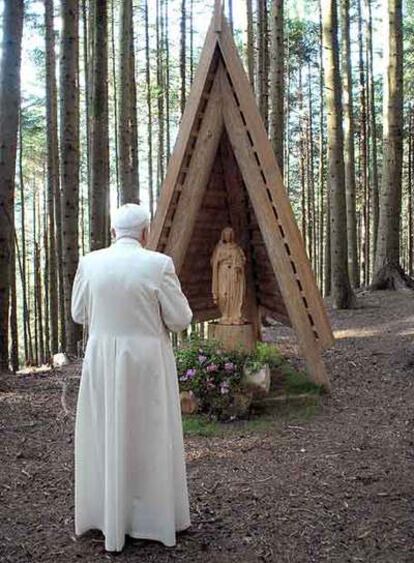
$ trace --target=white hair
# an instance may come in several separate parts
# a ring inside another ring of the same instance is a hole
[[[116,239],[127,237],[133,238],[138,240],[140,239],[145,228],[148,228],[150,223],[150,216],[147,210],[143,206],[136,204],[129,203],[121,206],[112,214],[111,223],[112,227],[115,231]]]

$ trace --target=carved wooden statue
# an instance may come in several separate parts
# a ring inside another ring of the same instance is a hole
[[[219,322],[222,325],[241,325],[246,322],[242,315],[242,310],[245,293],[245,265],[246,259],[243,251],[240,247],[234,240],[234,232],[232,228],[226,227],[222,232],[220,241],[216,246],[212,256],[211,263],[213,271],[213,277],[212,290],[214,302],[218,305],[222,316]]]

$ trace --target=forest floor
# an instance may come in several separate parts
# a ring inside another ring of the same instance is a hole
[[[263,424],[234,424],[218,436],[186,436],[187,464],[193,528],[179,535],[176,548],[166,548],[158,543],[128,539],[124,551],[118,555],[105,553],[102,535],[95,531],[75,539],[73,528],[73,417],[61,405],[62,374],[52,373],[1,377],[0,385],[0,562],[7,562],[129,562],[138,561],[162,563],[167,561],[206,562],[352,562],[414,562],[414,293],[396,294],[383,292],[360,294],[356,310],[330,313],[337,340],[336,346],[325,354],[333,385],[333,395],[322,397],[318,409],[281,410]],[[295,344],[286,330],[268,329],[288,354],[295,354]],[[75,368],[69,367],[62,376],[68,378]]]

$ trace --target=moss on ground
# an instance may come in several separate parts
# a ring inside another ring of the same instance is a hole
[[[318,399],[311,402],[301,402],[299,403],[288,401],[282,403],[272,412],[251,415],[248,419],[240,420],[239,419],[228,422],[221,422],[209,419],[207,415],[183,415],[183,430],[185,436],[218,437],[231,434],[236,435],[243,433],[265,433],[270,431],[274,431],[286,424],[304,424],[317,415],[320,409],[320,404]]]

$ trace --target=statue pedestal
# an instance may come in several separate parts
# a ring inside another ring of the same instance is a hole
[[[250,322],[242,325],[223,325],[216,323],[210,323],[208,326],[208,338],[216,341],[220,343],[224,350],[229,351],[233,351],[242,350],[247,352],[251,352],[254,350],[256,342],[254,335],[253,325]]]

